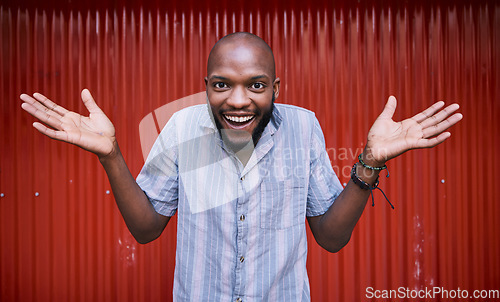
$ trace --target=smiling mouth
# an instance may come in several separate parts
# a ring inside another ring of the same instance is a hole
[[[224,118],[229,121],[235,123],[245,123],[251,120],[255,117],[254,115],[242,116],[235,116],[227,115],[223,114]]]
[[[255,119],[255,115],[250,115],[238,116],[234,115],[222,114],[224,120],[229,127],[229,128],[237,130],[242,130],[252,124]]]

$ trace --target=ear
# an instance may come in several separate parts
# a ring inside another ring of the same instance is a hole
[[[280,85],[280,79],[279,77],[275,79],[273,83],[273,91],[275,99],[277,99],[279,95]]]

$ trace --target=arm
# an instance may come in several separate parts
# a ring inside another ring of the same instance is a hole
[[[51,127],[50,128],[38,122],[33,123],[33,127],[48,137],[73,144],[97,155],[107,174],[118,207],[130,231],[137,241],[141,243],[147,243],[157,238],[166,226],[170,218],[159,214],[155,211],[144,192],[140,188],[131,174],[120,151],[116,138],[114,126],[104,113],[96,104],[89,91],[84,89],[81,96],[84,103],[90,114],[86,117],[70,111],[54,103],[39,93],[35,93],[33,98],[23,93],[20,97],[23,101],[22,108],[42,122]]]
[[[451,134],[444,131],[458,122],[462,119],[462,115],[458,113],[452,115],[460,106],[453,104],[440,111],[445,102],[438,102],[427,109],[411,118],[398,122],[392,120],[397,104],[396,99],[391,96],[380,116],[375,121],[368,134],[367,143],[363,152],[363,161],[368,165],[374,167],[381,167],[389,160],[400,155],[408,150],[422,148],[431,148],[445,141]],[[308,222],[315,238],[319,245],[331,252],[337,252],[348,243],[353,230],[365,207],[371,191],[362,189],[350,180],[347,185],[326,213],[320,216],[308,217]],[[373,185],[377,178],[379,172],[365,168],[358,163],[356,169],[358,177],[368,184]]]

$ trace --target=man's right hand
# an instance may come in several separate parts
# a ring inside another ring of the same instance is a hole
[[[89,116],[84,116],[68,110],[56,104],[40,93],[35,93],[32,97],[24,93],[20,97],[23,101],[22,108],[43,123],[37,122],[33,123],[33,127],[50,138],[67,142],[78,146],[97,155],[101,159],[105,157],[110,156],[118,152],[115,135],[115,128],[103,111],[98,107],[89,91],[85,88],[80,95],[89,112]],[[53,128],[46,127],[45,124]]]
[[[118,207],[128,228],[139,243],[147,243],[157,238],[162,232],[170,218],[157,213],[148,199],[131,174],[120,152],[115,136],[115,128],[111,122],[104,113],[96,104],[89,91],[85,88],[81,94],[84,103],[90,114],[86,117],[61,107],[39,93],[35,93],[32,98],[24,93],[20,97],[24,102],[21,107],[43,123],[35,122],[33,125],[37,130],[51,138],[67,142],[76,145],[97,155],[107,174]]]

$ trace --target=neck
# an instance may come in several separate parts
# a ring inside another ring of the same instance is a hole
[[[236,157],[240,160],[244,167],[245,166],[246,166],[253,152],[254,148],[253,140],[252,142],[251,140],[242,148],[238,148],[240,149],[236,150],[232,148],[233,152],[235,152]]]

